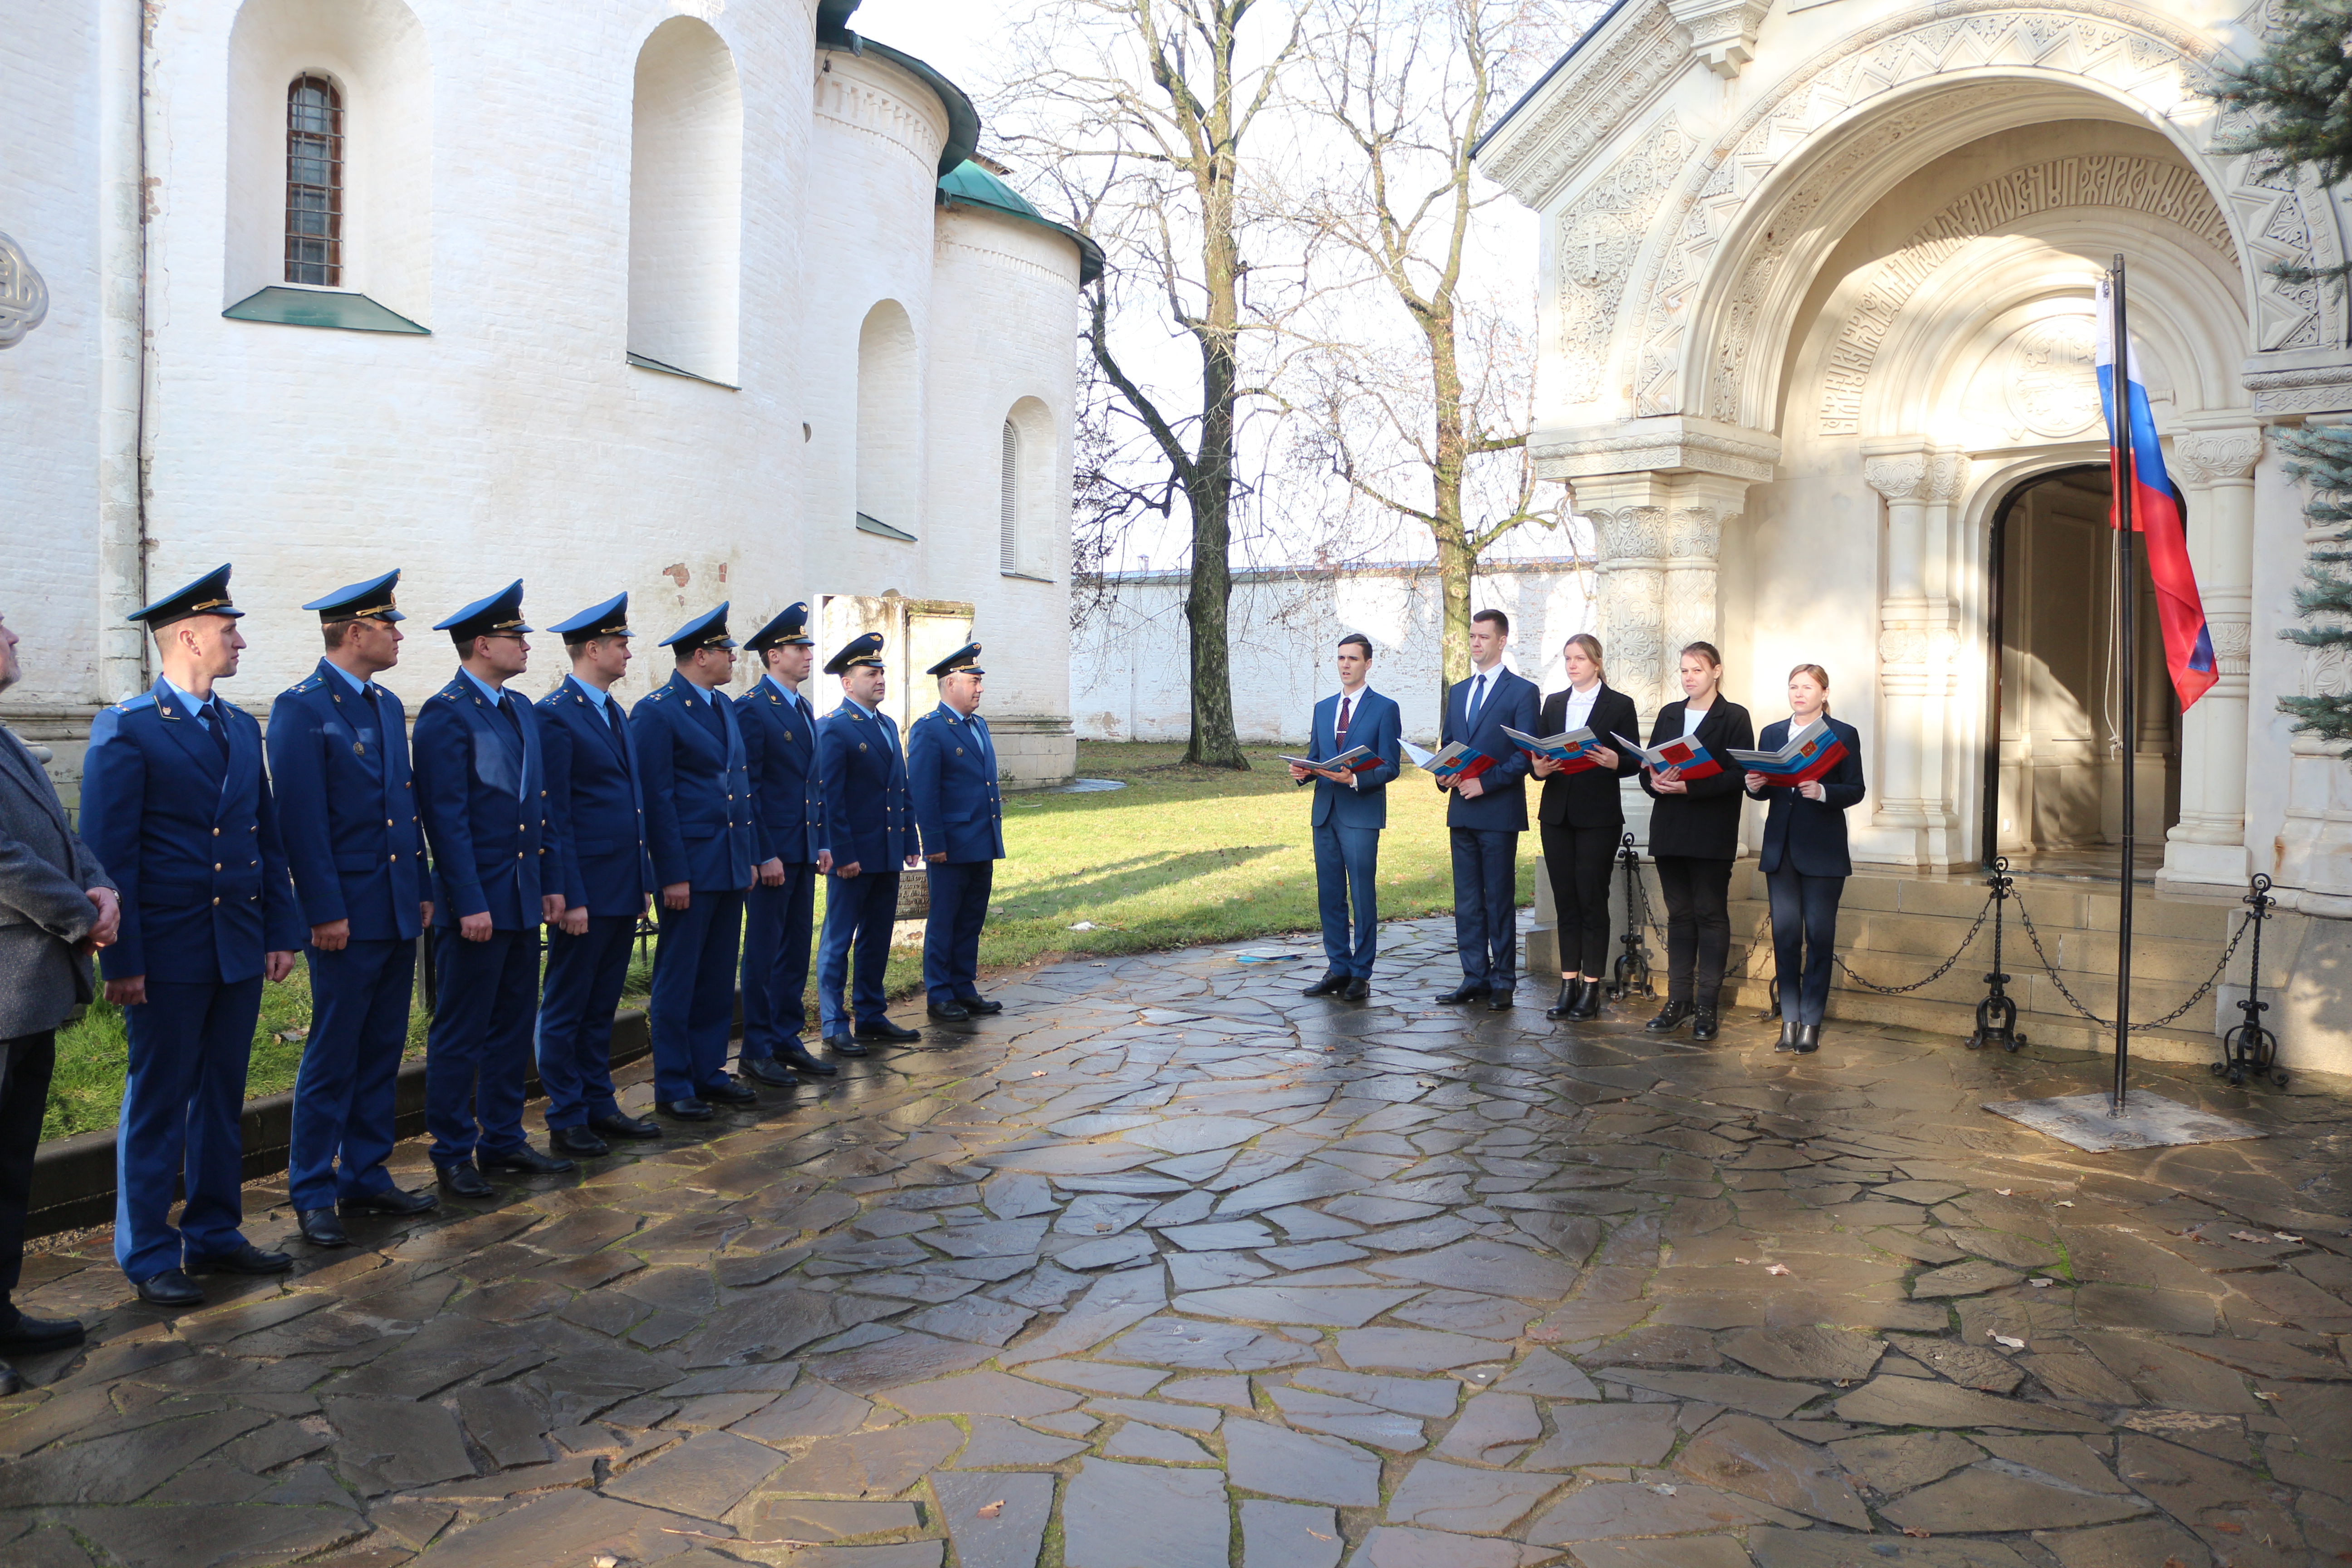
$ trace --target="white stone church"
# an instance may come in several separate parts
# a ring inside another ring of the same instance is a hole
[[[2224,933],[2226,909],[2254,871],[2273,877],[2292,915],[2272,925],[2264,962],[2291,1062],[2352,1070],[2352,766],[2288,729],[2277,695],[2345,689],[2352,671],[2281,639],[2307,549],[2302,502],[2266,433],[2284,424],[2352,416],[2352,339],[2342,298],[2272,277],[2274,261],[2330,265],[2345,255],[2346,197],[2214,150],[2216,111],[2193,90],[2207,63],[2252,53],[2262,13],[2186,0],[1620,0],[1485,142],[1478,164],[1543,216],[1538,462],[1596,523],[1610,676],[1648,709],[1670,697],[1677,648],[1704,637],[1727,652],[1729,692],[1764,721],[1785,713],[1781,681],[1801,659],[1829,668],[1835,712],[1861,727],[1872,794],[1851,818],[1857,857],[1928,893],[2000,852],[2030,868],[2114,876],[2123,731],[2129,732],[2143,842],[2161,847],[2151,927]],[[2221,682],[2182,719],[2166,683],[2152,614],[2145,616],[2138,713],[2112,712],[2106,458],[2092,362],[2092,289],[2117,252],[2127,262],[2133,322],[2220,659]]]
[[[919,58],[850,31],[852,0],[184,0],[168,6],[49,0],[13,8],[0,64],[11,145],[0,162],[0,611],[23,637],[26,674],[0,717],[54,750],[68,784],[91,714],[148,684],[142,637],[122,617],[150,595],[229,560],[251,649],[229,696],[257,713],[318,658],[316,622],[300,602],[396,566],[411,640],[391,680],[414,707],[451,676],[453,652],[431,624],[518,576],[540,626],[626,589],[640,656],[621,692],[634,700],[668,675],[659,637],[723,598],[739,638],[794,599],[822,605],[824,653],[868,627],[889,636],[894,709],[902,719],[937,700],[921,669],[971,636],[985,644],[989,712],[1012,783],[1068,778],[1067,526],[1077,288],[1101,263],[1091,243],[1044,219],[974,157],[980,124],[966,94]],[[544,637],[520,685],[536,695],[565,672],[561,643]]]

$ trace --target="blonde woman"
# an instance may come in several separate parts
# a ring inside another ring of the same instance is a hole
[[[1562,987],[1547,1017],[1591,1020],[1601,1012],[1609,947],[1609,877],[1624,824],[1620,778],[1639,771],[1640,760],[1604,744],[1590,753],[1595,765],[1570,773],[1548,758],[1535,758],[1531,771],[1544,782],[1537,813],[1544,862],[1553,896]],[[1598,738],[1632,733],[1639,722],[1633,699],[1605,684],[1601,643],[1589,633],[1570,637],[1561,652],[1569,686],[1544,698],[1538,730],[1547,735],[1589,727]]]
[[[1806,662],[1790,670],[1788,686],[1790,718],[1764,726],[1757,750],[1774,751],[1819,719],[1826,720],[1843,748],[1843,757],[1820,778],[1790,786],[1751,771],[1744,776],[1748,795],[1769,804],[1759,868],[1767,875],[1782,1018],[1777,1051],[1815,1052],[1830,985],[1837,915],[1844,879],[1851,874],[1845,812],[1864,798],[1865,788],[1858,731],[1828,714],[1829,675],[1822,667]]]

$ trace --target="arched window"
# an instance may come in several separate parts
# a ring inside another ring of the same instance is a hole
[[[1000,563],[1003,573],[1017,573],[1021,567],[1020,535],[1019,433],[1010,418],[1003,426],[1000,489]]]
[[[342,276],[343,174],[344,155],[341,99],[335,86],[323,77],[307,74],[296,79],[288,89],[285,221],[285,279],[286,282],[340,288]]]

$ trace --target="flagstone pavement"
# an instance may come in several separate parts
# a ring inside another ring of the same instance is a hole
[[[36,1387],[0,1406],[0,1561],[14,1568],[328,1563],[355,1567],[787,1563],[804,1568],[2210,1568],[2352,1561],[2352,1276],[2345,1084],[2239,1094],[2198,1069],[2151,1068],[2143,1085],[2256,1121],[2265,1140],[2089,1157],[1984,1114],[1980,1101],[2095,1088],[2096,1058],[1970,1054],[1948,1038],[1837,1025],[1817,1058],[1774,1057],[1768,1030],[1743,1018],[1711,1047],[1644,1036],[1638,1013],[1581,1026],[1548,1024],[1532,984],[1508,1015],[1433,1005],[1454,971],[1444,921],[1393,925],[1370,1005],[1302,998],[1320,960],[1247,964],[1233,948],[1047,966],[1003,986],[1004,1016],[851,1066],[836,1084],[410,1224],[365,1219],[346,1254],[291,1243],[282,1185],[249,1189],[253,1238],[302,1254],[286,1280],[213,1283],[215,1301],[176,1319],[131,1300],[98,1236],[31,1258],[26,1306],[83,1314],[90,1345],[25,1369]]]

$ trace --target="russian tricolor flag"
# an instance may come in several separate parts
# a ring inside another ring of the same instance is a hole
[[[2102,280],[2097,289],[2095,364],[2110,440],[2114,494],[2120,497],[2128,473],[2133,528],[2143,535],[2170,676],[2183,712],[2217,682],[2218,673],[2210,631],[2186,544],[2184,523],[2159,445],[2135,349],[2126,345],[2126,396],[2120,415],[2115,391],[2114,300],[2111,280]]]

